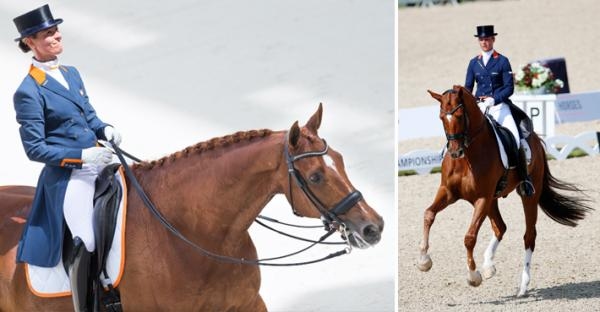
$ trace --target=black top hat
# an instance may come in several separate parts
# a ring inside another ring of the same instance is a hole
[[[492,25],[485,25],[481,26],[477,26],[477,34],[473,36],[481,38],[488,37],[496,36],[498,34],[494,32],[494,26]]]
[[[14,22],[21,36],[14,41],[18,41],[24,38],[32,35],[38,32],[49,28],[59,24],[63,22],[63,20],[59,18],[58,19],[54,19],[50,10],[49,6],[47,4],[43,6],[19,16],[13,19]]]

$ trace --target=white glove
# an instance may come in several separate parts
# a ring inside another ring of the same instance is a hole
[[[494,105],[495,103],[495,101],[493,97],[489,97],[485,98],[483,103],[484,103],[486,107],[490,107]]]
[[[122,140],[121,134],[115,129],[111,126],[106,126],[104,129],[104,134],[108,142],[109,141],[114,140],[114,145],[115,143],[118,147],[119,146]]]
[[[82,159],[83,163],[89,163],[98,165],[102,165],[109,164],[112,160],[112,153],[109,149],[102,147],[91,147],[82,150]]]
[[[495,101],[493,97],[486,97],[482,102],[478,102],[478,107],[479,107],[481,111],[485,113],[486,109],[493,106],[495,103]]]

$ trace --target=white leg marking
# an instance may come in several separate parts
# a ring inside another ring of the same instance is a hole
[[[532,250],[528,248],[525,252],[524,265],[524,266],[521,278],[521,282],[519,291],[517,295],[519,297],[525,295],[526,291],[527,291],[527,287],[530,281],[530,269],[532,254]]]
[[[495,235],[493,236],[490,241],[488,246],[484,253],[484,260],[483,267],[485,268],[494,265],[493,261],[499,242]]]
[[[496,272],[496,269],[493,261],[499,242],[499,241],[494,234],[484,254],[483,271],[482,271],[484,279],[488,279],[494,276]]]

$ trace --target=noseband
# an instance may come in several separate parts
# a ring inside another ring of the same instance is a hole
[[[327,230],[335,229],[339,226],[345,227],[344,223],[338,216],[345,214],[363,198],[361,193],[357,190],[350,193],[342,199],[329,210],[310,189],[306,181],[298,170],[294,166],[295,161],[305,158],[322,156],[328,153],[328,143],[323,139],[325,145],[324,150],[308,152],[296,155],[291,155],[289,151],[289,140],[287,134],[284,145],[284,152],[288,168],[289,191],[292,210],[294,214],[300,216],[294,206],[292,187],[292,176],[298,186],[318,211],[320,213]]]

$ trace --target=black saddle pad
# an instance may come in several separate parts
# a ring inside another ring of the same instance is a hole
[[[502,143],[508,158],[509,167],[516,167],[518,160],[518,151],[517,144],[511,132],[506,128],[502,126],[496,121],[492,118],[487,118],[495,129]]]
[[[111,247],[116,226],[119,205],[122,194],[122,190],[116,178],[115,180],[115,174],[120,166],[120,164],[111,164],[102,171],[97,178],[94,199],[94,204],[93,223],[96,246],[96,251],[99,269],[103,270],[106,264],[108,253]]]

